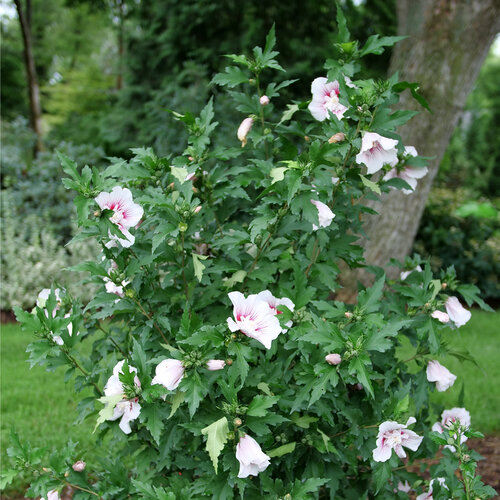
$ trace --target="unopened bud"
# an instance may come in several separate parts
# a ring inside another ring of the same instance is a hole
[[[328,143],[333,144],[331,143],[335,143],[342,142],[345,138],[345,134],[341,132],[340,132],[333,135],[328,139]]]
[[[83,461],[78,461],[74,463],[72,467],[74,471],[78,472],[82,472],[85,468],[86,467],[86,463]]]
[[[174,182],[173,182],[169,184],[168,187],[168,188],[173,189],[174,187]]]
[[[237,336],[237,335],[233,333],[231,336],[232,341],[233,340],[236,340]]]
[[[347,311],[344,314],[345,317],[349,319],[352,318],[353,314],[351,312]]]
[[[447,287],[447,284],[448,283],[444,282],[441,284],[441,287],[444,291]]]
[[[69,476],[69,472],[67,470],[64,474],[64,477],[68,477]]]
[[[336,353],[332,353],[325,356],[325,360],[331,365],[337,365],[341,363],[342,359],[340,355]]]
[[[260,104],[263,106],[267,106],[269,104],[270,100],[268,96],[267,95],[263,95],[260,99]]]
[[[428,308],[432,305],[428,302],[427,302],[424,304],[426,308]]]
[[[208,370],[211,371],[215,371],[223,369],[225,367],[226,363],[224,360],[220,360],[212,359],[207,361],[206,365]]]
[[[100,217],[101,213],[101,211],[100,210],[96,210],[93,215],[96,217]]]
[[[189,156],[188,159],[191,163],[192,162],[194,161],[194,158],[191,156]]]
[[[450,437],[448,438],[447,439],[447,443],[450,445],[454,444],[454,439]]]
[[[46,472],[50,472],[50,469],[45,467],[44,468],[43,466],[42,471]]]
[[[186,223],[182,222],[180,222],[178,226],[180,232],[184,232],[188,229],[188,225]]]
[[[308,142],[310,141],[310,137],[306,135],[305,137],[304,135],[304,139],[307,143]]]
[[[243,120],[240,125],[237,132],[237,136],[238,138],[241,142],[243,147],[246,145],[247,141],[247,136],[253,125],[254,120],[250,117],[248,117]]]
[[[229,358],[227,359],[226,360],[226,365],[231,366],[233,362],[234,361],[230,358]]]
[[[236,427],[238,427],[242,425],[242,420],[239,418],[235,418],[233,422]]]
[[[464,454],[463,457],[463,461],[466,462],[470,461],[470,456],[468,454]]]
[[[200,205],[198,206],[194,209],[194,214],[196,214],[200,212],[202,208],[202,206]]]

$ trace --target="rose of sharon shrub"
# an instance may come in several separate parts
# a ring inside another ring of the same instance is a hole
[[[80,170],[69,158],[61,156],[67,187],[75,190],[80,232],[74,239],[94,238],[103,250],[97,260],[80,263],[74,270],[85,271],[100,290],[86,306],[66,295],[59,301],[52,287],[44,306],[31,313],[17,309],[18,320],[40,337],[29,348],[31,361],[52,369],[65,364],[78,389],[90,386],[94,395],[78,404],[79,418],[97,419],[96,432],[113,442],[113,454],[104,448],[101,462],[91,464],[74,442],[42,459],[42,453],[16,447],[20,463],[38,470],[28,494],[35,496],[69,483],[74,485],[80,498],[127,499],[392,498],[399,482],[422,494],[426,489],[418,475],[405,469],[413,460],[433,456],[447,438],[430,430],[435,418],[430,412],[427,364],[453,344],[453,334],[432,312],[444,308],[449,294],[460,295],[469,305],[477,299],[475,287],[460,285],[449,273],[445,283],[431,274],[429,263],[414,261],[404,269],[419,269],[396,283],[387,281],[381,269],[374,270],[374,285],[360,289],[356,305],[335,301],[340,259],[354,267],[366,264],[356,240],[363,231],[365,208],[362,201],[394,188],[409,189],[402,178],[384,180],[382,174],[405,167],[408,158],[394,125],[410,118],[414,112],[400,111],[393,121],[390,108],[406,87],[423,103],[412,84],[355,79],[359,58],[393,44],[398,38],[371,37],[362,48],[350,38],[339,11],[340,35],[335,50],[342,64],[331,58],[325,65],[326,81],[319,82],[330,92],[324,121],[310,115],[306,101],[278,109],[280,90],[294,82],[280,77],[283,71],[276,58],[274,28],[269,34],[264,48],[255,48],[252,57],[229,55],[234,64],[213,79],[215,84],[229,87],[242,121],[230,149],[212,143],[211,134],[217,125],[211,100],[197,118],[188,113],[172,114],[187,126],[189,141],[183,155],[158,158],[151,149],[133,149],[131,161],[116,161],[101,173],[86,166]],[[452,473],[459,463],[449,449],[443,450],[444,470],[433,471],[432,477],[445,476],[459,498],[466,490]],[[416,352],[409,362],[399,357],[397,347],[408,338]],[[492,493],[474,476],[465,487],[484,497]],[[84,472],[76,472],[71,465],[83,458],[88,462]],[[456,442],[451,438],[463,464],[463,443]],[[69,321],[80,336],[67,334]],[[64,343],[57,346],[52,335],[60,335]]]

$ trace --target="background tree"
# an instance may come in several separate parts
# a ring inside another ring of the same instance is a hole
[[[399,192],[386,195],[381,204],[373,204],[381,217],[371,218],[367,228],[367,237],[363,242],[367,263],[386,266],[391,257],[401,260],[410,252],[431,186],[452,133],[485,58],[496,34],[500,29],[500,3],[496,0],[425,0],[418,2],[402,0],[397,2],[398,24],[398,34],[409,36],[396,46],[391,60],[390,73],[399,71],[400,79],[420,83],[420,91],[429,103],[433,114],[423,111],[400,131],[403,141],[416,147],[420,155],[434,157],[429,163],[429,174],[419,182],[415,195],[407,196]],[[344,283],[348,289],[341,294],[345,297],[353,294],[357,277],[366,280],[366,275],[358,272],[344,275]],[[399,106],[406,109],[416,107],[410,92],[402,93]],[[390,267],[388,274],[394,277],[397,270]]]

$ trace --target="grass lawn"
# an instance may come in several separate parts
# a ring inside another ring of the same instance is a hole
[[[18,324],[1,325],[1,411],[0,428],[2,469],[10,468],[10,461],[6,451],[10,444],[10,431],[13,427],[18,433],[22,442],[29,441],[32,447],[44,447],[51,451],[64,446],[70,437],[81,444],[83,460],[94,444],[93,426],[94,422],[90,419],[78,426],[72,425],[76,417],[76,406],[82,394],[75,395],[72,382],[64,383],[64,367],[53,373],[46,372],[44,368],[37,366],[30,370],[27,361],[26,347],[34,339],[31,334],[23,332]],[[12,484],[18,488],[27,483],[21,477]],[[91,395],[90,390],[86,396]]]
[[[439,362],[451,371],[457,378],[454,385],[446,391],[441,393],[435,391],[431,396],[431,401],[447,408],[457,407],[463,382],[464,385],[464,406],[470,413],[473,428],[481,432],[500,434],[500,311],[490,313],[478,310],[472,310],[472,318],[467,324],[456,330],[451,330],[444,336],[448,344],[458,351],[468,350],[481,367],[479,368],[469,361],[459,360],[452,356],[440,357],[436,358]],[[408,342],[399,353],[402,359],[410,358],[415,350]]]

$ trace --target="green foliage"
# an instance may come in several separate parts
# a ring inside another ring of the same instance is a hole
[[[500,220],[498,212],[491,204],[485,203],[480,205],[469,202],[464,203],[467,194],[462,190],[453,191],[435,188],[430,195],[415,242],[414,249],[423,256],[431,259],[432,267],[436,271],[440,268],[453,266],[460,280],[474,284],[479,288],[484,299],[493,301],[500,298],[500,286],[499,282],[500,270]]]
[[[88,495],[117,500],[138,494],[143,498],[333,498],[347,491],[348,498],[389,497],[399,480],[409,479],[418,488],[418,476],[403,470],[396,455],[381,465],[373,455],[380,423],[417,416],[415,430],[422,438],[430,431],[429,389],[423,365],[416,375],[395,354],[403,338],[412,341],[423,363],[445,349],[445,327],[430,314],[443,306],[450,293],[481,304],[476,288],[460,285],[450,269],[443,280],[433,276],[429,264],[403,282],[389,282],[380,269],[373,269],[375,285],[361,289],[355,305],[330,300],[337,287],[340,259],[353,267],[366,266],[357,239],[363,232],[364,200],[388,191],[391,185],[356,162],[363,131],[378,131],[400,140],[395,127],[411,118],[410,114],[390,112],[398,97],[396,77],[386,82],[358,79],[361,54],[339,15],[341,40],[334,49],[342,59],[328,59],[324,68],[339,79],[339,100],[349,106],[341,120],[332,114],[322,122],[313,121],[304,103],[284,122],[279,99],[292,82],[277,63],[273,28],[263,48],[255,47],[250,55],[231,55],[232,67],[214,80],[229,87],[239,119],[251,118],[253,126],[239,146],[234,133],[220,143],[216,139],[216,110],[211,99],[199,114],[173,112],[173,116],[186,127],[187,145],[180,155],[158,156],[151,148],[135,148],[129,161],[115,158],[105,171],[79,166],[61,154],[65,188],[75,190],[80,231],[72,240],[96,239],[103,251],[95,261],[76,267],[87,270],[98,291],[86,307],[63,291],[55,291],[31,313],[15,310],[22,327],[40,338],[29,347],[31,364],[45,364],[50,370],[66,364],[77,388],[92,387],[100,414],[97,421],[100,435],[110,435],[120,451],[105,455],[83,484]],[[65,482],[62,458],[74,455],[74,446],[50,457],[50,466],[34,479],[29,494],[43,494],[56,480]],[[436,444],[425,437],[410,459],[435,456]],[[378,52],[397,39],[370,39],[364,53]],[[239,71],[248,72],[249,82],[236,86],[230,77]],[[19,466],[39,470],[39,463],[30,457]],[[120,200],[111,199],[114,187],[127,188]],[[273,97],[267,106],[259,103],[263,94]],[[90,355],[79,347],[92,342]],[[353,78],[353,87],[346,84],[343,75]],[[341,134],[341,141],[329,141],[333,134]],[[402,168],[407,160],[400,155],[397,165]],[[322,216],[326,206],[335,218]],[[69,335],[68,324],[81,334]],[[275,298],[265,302],[260,291]],[[466,491],[456,488],[460,499]],[[338,354],[337,362],[327,355]]]

